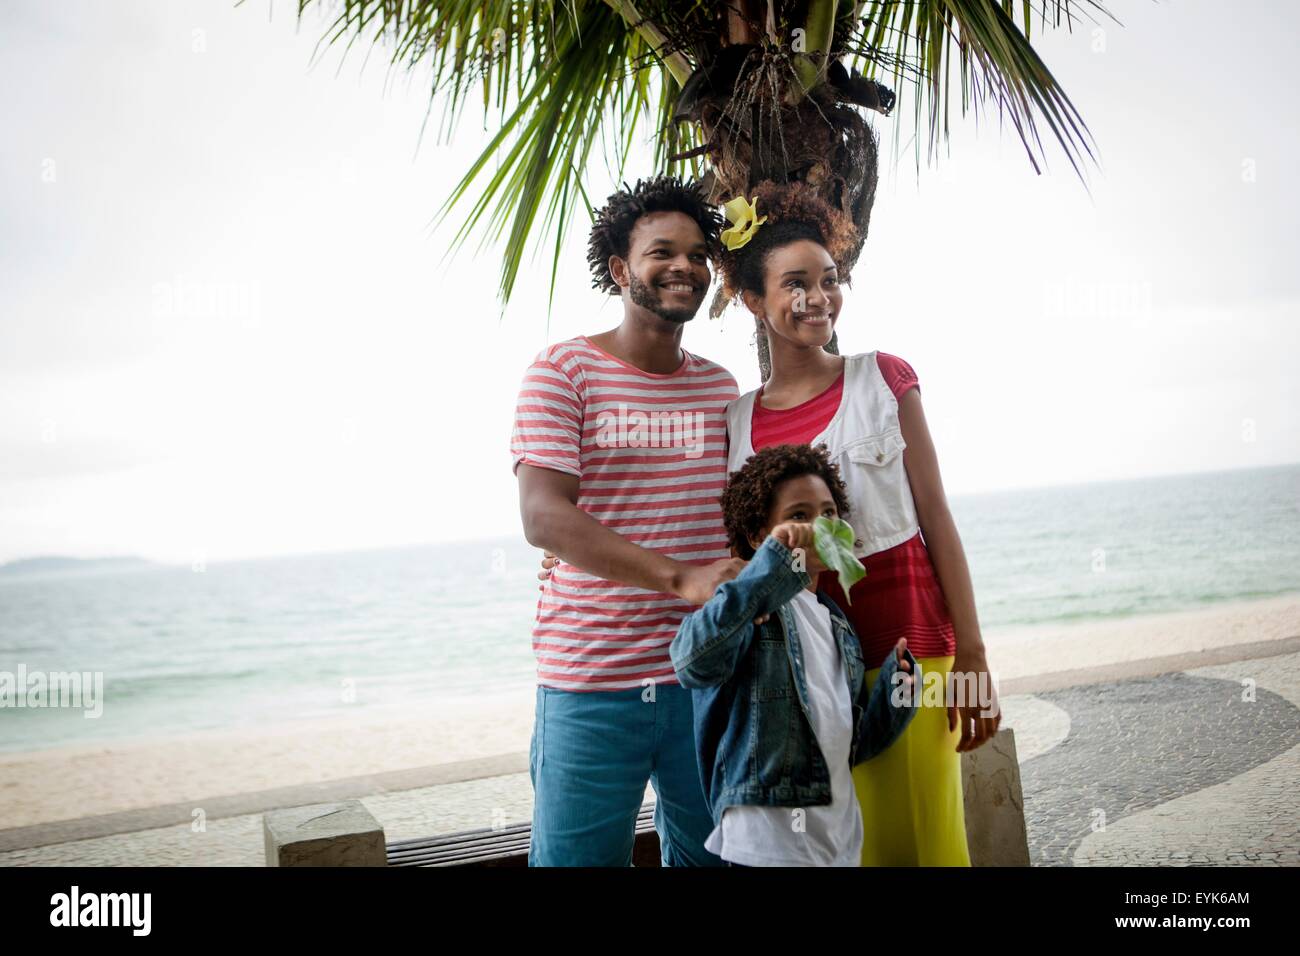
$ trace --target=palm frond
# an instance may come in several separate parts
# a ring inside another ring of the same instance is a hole
[[[929,0],[920,3],[907,0],[881,0],[854,4],[845,51],[867,76],[897,87],[910,85],[916,89],[913,105],[917,129],[926,128],[931,151],[948,135],[952,98],[950,82],[954,52],[958,56],[962,114],[981,111],[990,100],[1015,128],[1036,172],[1041,172],[1040,160],[1045,154],[1036,124],[1044,121],[1081,180],[1083,155],[1094,159],[1092,138],[1081,116],[1029,41],[1034,15],[1038,14],[1041,29],[1064,24],[1068,30],[1088,9],[1114,21],[1100,0],[1075,0],[1072,11],[1070,0],[1012,0]],[[1020,24],[1014,18],[1019,7]]]
[[[621,181],[638,133],[652,133],[655,171],[700,174],[698,157],[672,158],[702,143],[698,129],[671,121],[684,80],[726,46],[724,7],[705,0],[478,0],[298,0],[299,21],[310,7],[336,14],[317,47],[343,46],[343,57],[357,43],[391,49],[390,70],[429,70],[430,110],[441,106],[440,138],[448,137],[473,97],[481,102],[485,124],[494,112],[496,132],[436,213],[440,223],[456,208],[466,210],[450,248],[459,249],[477,230],[482,244],[497,244],[503,256],[499,290],[503,308],[513,291],[529,240],[551,251],[553,301],[555,269],[566,232],[591,208],[583,178],[599,153],[610,181]],[[951,78],[956,58],[962,114],[992,105],[1013,124],[1036,171],[1045,153],[1037,124],[1045,124],[1082,180],[1082,163],[1095,146],[1080,115],[1030,43],[1030,30],[1073,25],[1081,11],[1111,17],[1099,0],[807,0],[727,0],[725,16],[750,16],[758,33],[787,42],[794,27],[804,29],[809,45],[795,67],[805,87],[825,80],[829,63],[845,57],[868,77],[904,90],[911,86],[917,128],[927,130],[930,149],[948,136],[952,101]]]

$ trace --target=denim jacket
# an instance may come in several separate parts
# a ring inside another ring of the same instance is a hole
[[[808,694],[800,640],[790,602],[811,580],[806,571],[794,571],[794,554],[779,541],[769,536],[737,578],[720,586],[710,600],[682,622],[669,650],[679,684],[692,689],[697,756],[704,791],[717,825],[728,805],[813,806],[831,803],[830,773],[808,718]],[[830,612],[831,626],[845,666],[854,730],[849,762],[856,766],[881,752],[900,735],[915,714],[908,703],[891,704],[891,692],[898,665],[895,653],[888,656],[873,687],[867,688],[860,644],[844,613],[820,591],[816,597]],[[921,670],[911,652],[905,652],[915,682],[911,701],[920,702]],[[763,625],[754,625],[755,617],[771,614]]]

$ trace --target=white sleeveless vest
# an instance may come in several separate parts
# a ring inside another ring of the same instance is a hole
[[[859,558],[891,548],[918,534],[919,524],[901,453],[906,446],[901,433],[897,400],[880,372],[875,351],[846,357],[841,404],[828,425],[810,444],[826,443],[831,461],[836,463],[847,488],[851,511],[847,519],[856,533],[854,552]],[[727,406],[728,440],[728,473],[739,470],[754,452],[751,441],[751,422],[757,390],[745,394]]]

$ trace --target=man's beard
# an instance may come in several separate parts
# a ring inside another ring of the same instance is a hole
[[[633,272],[630,277],[630,297],[632,302],[650,311],[667,321],[679,324],[684,324],[695,317],[698,306],[684,309],[675,309],[664,305],[656,289],[642,282]]]

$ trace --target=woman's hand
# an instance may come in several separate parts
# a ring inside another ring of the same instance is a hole
[[[976,699],[953,699],[948,701],[948,720],[950,732],[960,724],[961,738],[956,748],[958,752],[972,751],[989,741],[996,733],[1000,724],[1001,714],[996,689],[992,681],[983,647],[965,649],[959,640],[951,672],[956,679],[950,682],[950,687],[958,691],[958,697],[965,698],[972,690]]]
[[[539,580],[544,582],[550,578],[552,570],[558,562],[557,556],[548,551],[544,551],[544,556],[541,562],[542,569],[538,572],[537,576]],[[545,584],[539,585],[539,590],[544,590]]]

